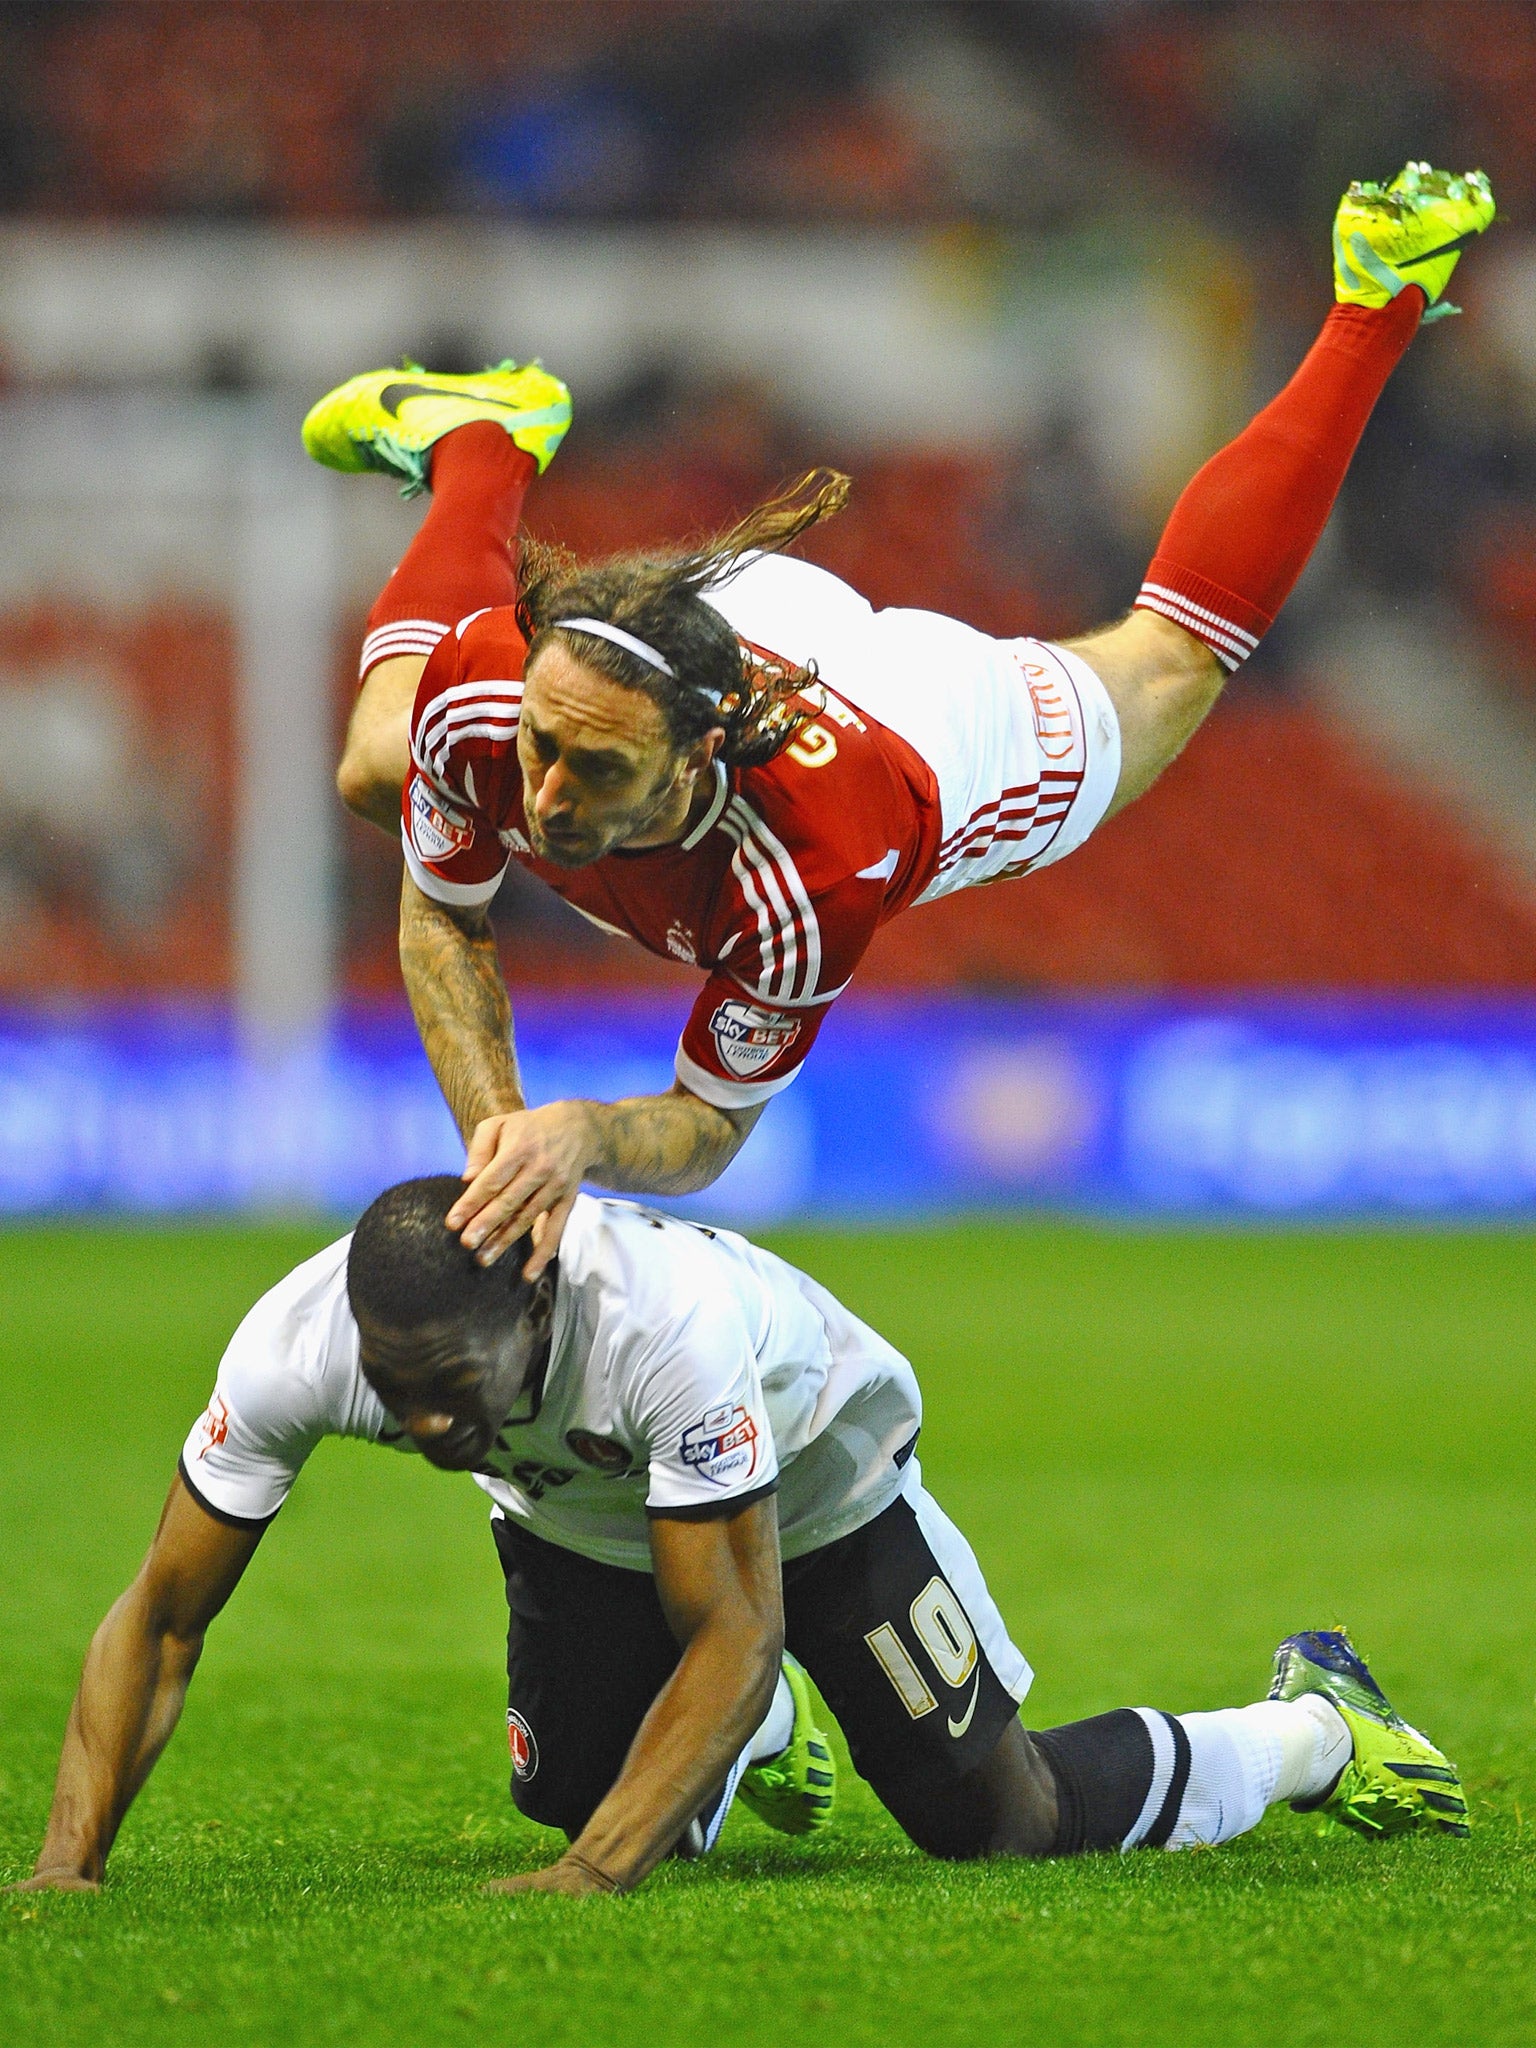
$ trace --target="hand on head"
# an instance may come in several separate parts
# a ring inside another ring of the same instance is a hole
[[[592,1160],[593,1129],[587,1104],[568,1101],[487,1118],[474,1129],[462,1178],[468,1185],[448,1211],[446,1223],[485,1266],[494,1264],[513,1244],[542,1224],[523,1270],[528,1281],[538,1279],[558,1249],[561,1234]]]

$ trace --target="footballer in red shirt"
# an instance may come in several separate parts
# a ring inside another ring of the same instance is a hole
[[[1129,616],[1069,646],[991,637],[929,611],[875,610],[844,582],[782,551],[845,500],[847,479],[819,470],[715,540],[686,552],[589,564],[514,540],[526,487],[553,456],[570,418],[569,392],[538,365],[455,378],[413,369],[365,373],[322,399],[304,425],[309,452],[341,470],[384,469],[433,494],[429,515],[369,617],[360,694],[338,780],[354,810],[404,832],[401,967],[426,1050],[468,1145],[465,1192],[447,1219],[487,1264],[544,1216],[530,1277],[549,1259],[583,1179],[626,1193],[685,1194],[711,1184],[742,1145],[767,1100],[791,1083],[881,922],[958,888],[1022,875],[1066,856],[1174,758],[1278,612],[1320,534],[1375,399],[1467,245],[1494,217],[1486,179],[1410,164],[1389,187],[1352,185],[1335,220],[1335,305],[1291,383],[1183,491]],[[524,1104],[488,911],[509,862],[523,863],[596,924],[699,968],[704,983],[681,1034],[671,1092],[613,1103]]]

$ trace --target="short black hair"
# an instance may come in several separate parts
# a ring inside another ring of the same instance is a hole
[[[483,1267],[444,1222],[445,1215],[465,1189],[462,1180],[447,1174],[407,1180],[386,1189],[366,1210],[355,1228],[347,1260],[347,1289],[354,1316],[384,1330],[407,1332],[427,1324],[502,1325],[521,1313],[532,1290],[522,1274],[532,1246],[527,1234],[491,1267]]]

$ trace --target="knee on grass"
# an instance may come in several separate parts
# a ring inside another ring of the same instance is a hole
[[[1018,1721],[1011,1722],[986,1763],[959,1780],[934,1770],[894,1786],[880,1786],[881,1800],[912,1841],[926,1853],[944,1861],[967,1861],[1001,1857],[1045,1857],[1056,1853],[1058,1834],[1058,1794],[1051,1763]]]

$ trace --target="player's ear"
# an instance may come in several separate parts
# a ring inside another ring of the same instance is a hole
[[[727,735],[724,728],[717,726],[707,732],[690,747],[684,759],[685,770],[692,775],[700,774],[710,766],[719,755],[726,741]]]
[[[530,1290],[523,1314],[535,1338],[541,1341],[550,1333],[553,1323],[556,1279],[555,1266],[546,1267]]]

